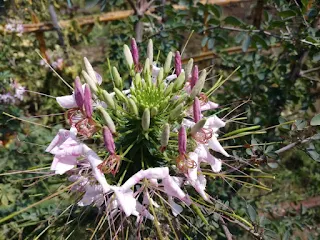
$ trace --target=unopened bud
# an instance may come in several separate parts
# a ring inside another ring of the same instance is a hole
[[[138,116],[139,114],[137,106],[135,102],[132,98],[132,97],[128,99],[128,105],[130,109],[130,110],[134,115]]]
[[[187,66],[185,70],[186,74],[186,78],[189,79],[191,76],[193,65],[193,59],[192,58],[188,61]]]
[[[170,83],[165,90],[164,95],[165,96],[169,96],[171,93],[173,89],[174,85],[174,83]]]
[[[114,83],[115,87],[116,87],[121,90],[123,87],[123,82],[121,77],[116,67],[113,66],[112,69],[112,74],[114,81]]]
[[[156,107],[152,107],[150,111],[151,117],[153,117],[158,113],[158,109]]]
[[[196,84],[198,81],[199,76],[198,67],[196,64],[192,72],[191,82],[190,80],[191,89],[193,89]]]
[[[179,153],[180,155],[184,155],[186,152],[187,142],[187,138],[186,131],[184,127],[185,126],[181,126],[179,130],[178,137],[178,145]]]
[[[84,91],[84,106],[86,114],[87,117],[90,118],[92,117],[93,110],[92,105],[92,98],[90,89],[88,85],[86,85]]]
[[[174,90],[175,92],[181,90],[183,88],[185,81],[185,73],[183,72],[181,72],[177,79],[174,82]]]
[[[184,105],[184,103],[182,103],[177,106],[170,112],[169,119],[173,120],[180,116],[182,112]]]
[[[195,97],[193,105],[193,114],[194,122],[197,123],[200,119],[201,112],[200,105],[200,99],[199,101],[198,97]]]
[[[108,127],[112,134],[114,134],[116,132],[116,128],[114,123],[112,119],[108,113],[103,107],[99,106],[97,109],[99,110],[105,123]]]
[[[151,39],[149,39],[147,49],[147,58],[149,58],[150,62],[151,66],[153,62],[153,43]]]
[[[193,88],[190,94],[191,99],[192,99],[200,94],[204,86],[206,78],[206,70],[203,70],[200,75],[199,79]]]
[[[74,90],[75,100],[77,104],[78,107],[81,108],[83,107],[84,101],[84,96],[83,89],[81,83],[80,78],[77,76],[74,83],[75,87]]]
[[[115,94],[118,99],[118,100],[123,101],[126,103],[127,102],[127,98],[119,89],[115,88],[113,89],[115,93]]]
[[[114,155],[115,153],[115,145],[113,137],[111,132],[109,128],[105,126],[103,128],[103,133],[104,143],[106,148],[110,155]]]
[[[169,72],[171,68],[171,65],[173,53],[171,52],[169,52],[164,65],[164,72],[166,76]]]
[[[105,103],[106,103],[109,108],[114,109],[115,109],[115,103],[111,95],[105,90],[103,90],[102,93],[102,98]]]
[[[91,80],[92,78],[97,85],[98,79],[97,81],[96,73],[93,68],[92,66],[86,57],[84,57],[84,61],[86,70],[88,74],[91,78]]]
[[[147,85],[149,86],[153,83],[152,82],[150,71],[150,62],[148,58],[147,58],[145,62],[144,69],[143,68],[144,79]]]
[[[137,73],[134,78],[134,86],[137,88],[141,88],[142,85],[142,81],[140,73]]]
[[[86,71],[82,70],[82,74],[86,82],[90,87],[91,90],[95,93],[97,93],[98,89],[95,81],[90,77]]]
[[[175,54],[175,73],[178,77],[179,76],[182,70],[181,56],[179,51],[178,50]]]
[[[124,45],[124,51],[125,59],[130,70],[133,66],[133,62],[134,64],[131,52],[128,46],[126,45]]]
[[[161,147],[166,147],[168,144],[170,136],[170,126],[167,122],[166,125],[165,123],[162,130],[161,141]]]
[[[164,69],[162,68],[160,68],[157,78],[157,86],[159,86],[162,82],[163,84],[164,74]]]
[[[206,122],[206,119],[202,119],[196,123],[191,129],[190,133],[192,134],[190,135],[193,135],[200,131],[204,126]]]
[[[135,65],[136,66],[140,65],[139,64],[139,53],[137,44],[134,38],[132,38],[131,41],[131,50],[133,61],[133,62]]]
[[[142,121],[141,122],[143,130],[146,131],[149,129],[150,125],[150,112],[149,108],[146,108],[143,113],[142,117]]]

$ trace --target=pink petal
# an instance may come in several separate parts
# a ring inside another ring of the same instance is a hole
[[[179,199],[189,205],[191,204],[191,201],[188,195],[185,194],[178,185],[172,178],[171,176],[168,176],[164,178],[162,182],[163,184],[165,193],[170,196],[175,197]]]
[[[58,103],[61,107],[69,109],[70,108],[74,108],[78,107],[76,102],[75,99],[74,93],[73,95],[69,95],[60,97],[56,97],[56,99]]]
[[[208,117],[206,122],[204,126],[205,128],[209,128],[213,130],[213,132],[215,132],[220,128],[225,126],[225,122],[224,122],[219,118],[215,115],[210,117]]]
[[[224,150],[224,149],[220,144],[216,137],[215,136],[211,136],[213,137],[209,140],[208,145],[211,149],[224,155],[227,157],[231,156]]]
[[[189,168],[188,171],[188,176],[186,177],[192,181],[196,181],[197,179],[198,169],[199,165],[198,160],[198,155],[195,153],[194,152],[190,152],[188,156],[189,156],[190,160],[194,161],[196,165],[197,166],[193,168]]]
[[[182,122],[182,125],[187,128],[191,128],[196,124],[192,121],[184,118]]]
[[[208,102],[201,106],[201,111],[203,111],[215,109],[219,107],[219,105],[213,102],[209,101]]]
[[[131,215],[136,209],[136,200],[133,196],[133,192],[131,190],[129,191],[124,193],[120,191],[115,191],[115,193],[117,200],[119,204],[119,208],[120,207],[122,211],[123,210],[127,217]]]
[[[59,157],[55,156],[51,166],[51,170],[55,171],[56,174],[60,174],[61,175],[68,171],[72,169],[76,166],[77,160],[75,157]]]
[[[172,212],[172,213],[175,217],[180,214],[183,210],[183,209],[179,204],[175,203],[172,197],[168,197],[168,202],[171,208]]]

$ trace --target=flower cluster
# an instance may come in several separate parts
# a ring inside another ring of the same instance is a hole
[[[138,223],[143,217],[154,221],[154,214],[149,210],[159,206],[156,199],[160,196],[164,197],[175,217],[183,211],[183,205],[188,206],[194,203],[186,189],[194,188],[206,201],[210,201],[210,197],[206,192],[206,178],[202,170],[217,172],[222,170],[222,161],[211,154],[213,150],[225,156],[229,156],[217,139],[219,128],[225,127],[225,122],[215,115],[204,118],[205,111],[217,108],[217,104],[210,101],[202,91],[205,83],[207,73],[205,69],[199,73],[198,66],[193,66],[192,58],[183,69],[180,52],[169,53],[163,65],[154,60],[153,42],[149,41],[144,64],[139,59],[139,52],[136,42],[132,38],[131,47],[124,45],[124,53],[128,71],[126,76],[131,84],[130,89],[124,89],[125,82],[116,67],[112,68],[113,93],[101,88],[102,78],[92,67],[88,60],[84,58],[85,70],[82,71],[82,76],[86,83],[82,85],[80,77],[75,78],[74,90],[71,95],[58,97],[57,101],[61,107],[65,108],[70,130],[61,129],[45,151],[55,155],[50,169],[57,174],[68,174],[70,182],[74,182],[71,191],[82,194],[82,198],[77,204],[81,206],[93,205],[104,209],[109,218],[113,218],[119,213],[136,216]],[[89,139],[93,139],[95,143],[94,150],[84,143]]]
[[[22,101],[24,97],[23,95],[25,92],[25,87],[24,87],[21,85],[15,80],[11,80],[8,88],[9,88],[7,92],[0,93],[0,102],[8,104],[14,104],[17,100]]]

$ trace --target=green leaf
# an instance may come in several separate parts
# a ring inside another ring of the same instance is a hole
[[[248,49],[250,45],[251,41],[251,37],[247,34],[244,38],[242,44],[242,50],[243,52],[247,52]]]
[[[270,168],[274,169],[278,167],[278,163],[274,162],[268,162],[267,164]]]
[[[211,50],[213,49],[214,45],[214,39],[212,38],[211,37],[208,41],[208,49]]]
[[[201,43],[201,47],[203,47],[207,44],[208,38],[206,35],[202,40]]]
[[[211,12],[218,18],[220,18],[222,14],[222,10],[220,6],[215,4],[213,5],[211,5],[209,11],[210,12]]]
[[[254,35],[253,35],[252,39],[257,45],[257,43],[261,45],[264,49],[268,49],[268,45],[264,39],[260,36],[256,34]]]
[[[314,116],[311,120],[310,125],[312,126],[316,126],[320,125],[320,114],[318,114]]]
[[[280,17],[287,18],[297,16],[297,13],[295,11],[291,10],[286,10],[278,13]]]
[[[257,213],[255,209],[250,205],[247,206],[247,211],[249,215],[251,221],[254,222],[256,221]]]
[[[229,16],[224,19],[225,24],[236,26],[239,26],[243,24],[243,22],[237,18],[232,16]]]
[[[209,20],[208,23],[209,27],[219,26],[220,24],[220,20],[213,18]]]
[[[297,128],[297,130],[302,130],[307,126],[307,122],[305,120],[299,119],[297,121],[296,119],[295,125]]]

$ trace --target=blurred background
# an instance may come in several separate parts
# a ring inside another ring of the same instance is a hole
[[[0,0],[0,210],[0,217],[3,218],[51,195],[64,187],[65,177],[49,175],[47,171],[53,157],[43,151],[59,129],[67,125],[62,111],[54,97],[69,94],[69,90],[59,78],[57,73],[71,85],[81,70],[83,57],[87,57],[95,69],[103,78],[104,87],[111,90],[109,65],[116,66],[122,72],[126,71],[122,51],[123,44],[129,44],[132,37],[136,38],[142,57],[146,54],[147,40],[151,38],[159,51],[158,58],[164,60],[167,52],[185,49],[182,56],[184,64],[192,57],[200,69],[211,68],[207,87],[212,86],[219,75],[228,76],[239,66],[238,71],[213,95],[213,100],[223,106],[235,106],[246,102],[238,111],[248,118],[248,123],[270,128],[266,134],[234,141],[231,145],[240,145],[241,151],[238,155],[274,178],[261,179],[272,191],[244,188],[242,184],[217,180],[213,186],[209,185],[211,195],[224,199],[238,214],[247,218],[254,223],[255,231],[251,233],[231,222],[227,224],[235,239],[252,239],[262,237],[266,239],[319,239],[320,225],[320,158],[319,151],[320,99],[320,3],[316,0],[210,0],[204,1],[126,0]],[[62,193],[0,224],[0,239],[89,239],[94,229],[95,212],[89,210],[79,216],[77,207],[69,204],[75,201],[68,193]],[[209,231],[212,239],[226,239],[224,233],[213,215]],[[43,174],[33,174],[32,168],[44,168]],[[193,239],[202,239],[198,234],[190,229]],[[274,127],[288,120],[296,120],[291,124]],[[192,223],[202,229],[195,217]],[[237,129],[236,125],[227,131]],[[249,149],[246,145],[256,145]]]

